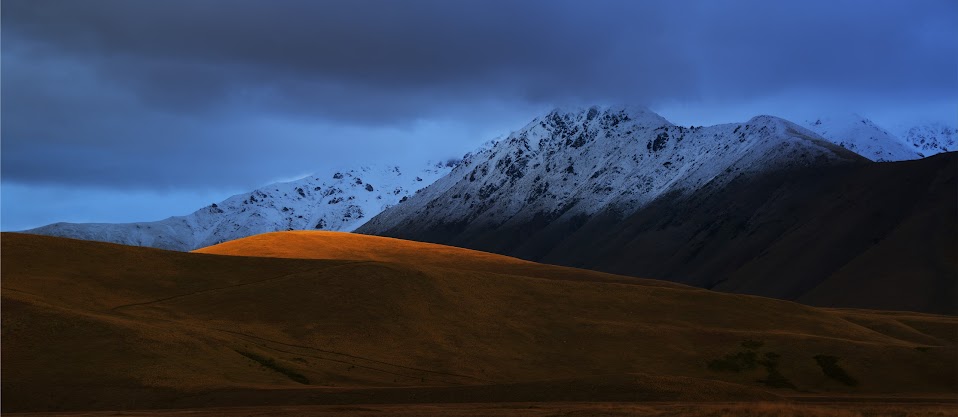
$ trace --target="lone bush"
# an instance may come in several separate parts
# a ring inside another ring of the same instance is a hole
[[[284,367],[276,362],[274,359],[261,356],[255,353],[237,350],[236,352],[260,364],[265,367],[275,371],[284,375],[290,379],[301,384],[307,385],[311,382],[306,377],[290,369]]]
[[[842,368],[838,364],[839,357],[827,355],[816,355],[814,358],[826,376],[837,381],[849,386],[854,386],[858,385],[858,381],[852,377]]]

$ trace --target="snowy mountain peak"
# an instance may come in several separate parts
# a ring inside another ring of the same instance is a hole
[[[505,222],[524,222],[536,217],[551,219],[561,216],[591,215],[606,209],[628,214],[668,192],[690,193],[709,185],[719,186],[739,176],[774,169],[815,164],[847,163],[862,160],[860,156],[827,142],[815,133],[785,120],[770,116],[753,117],[747,123],[688,128],[674,125],[647,109],[594,106],[569,112],[553,111],[540,117],[480,154],[465,160],[450,173],[405,202],[384,212],[359,228],[358,232],[380,234],[398,226],[427,228],[466,224],[470,227],[494,227]]]
[[[768,126],[783,127],[781,126],[789,127],[798,126],[793,123],[785,119],[776,116],[768,115],[757,115],[748,120],[744,125],[751,126]]]
[[[587,107],[571,106],[557,107],[544,116],[535,119],[532,123],[546,123],[557,126],[581,123],[589,124],[598,123],[614,124],[619,122],[632,121],[637,124],[650,125],[672,125],[666,119],[644,106],[628,105],[614,105],[600,106],[599,105]]]
[[[464,163],[485,154],[491,151],[492,147],[493,149],[497,143],[505,139],[505,136],[500,136],[493,139],[485,142],[477,148],[465,154],[462,159],[458,161],[457,165]]]
[[[931,122],[905,128],[900,135],[903,141],[922,156],[929,156],[937,153],[954,151],[958,150],[958,129],[939,122]]]
[[[851,113],[826,116],[806,121],[804,125],[831,142],[861,155],[873,161],[895,161],[917,159],[921,157],[918,153],[899,138],[879,126],[869,119],[860,115]]]
[[[520,145],[527,150],[536,150],[542,148],[569,147],[578,149],[595,140],[610,141],[617,141],[628,138],[633,132],[663,126],[673,126],[666,119],[644,107],[634,106],[592,106],[590,107],[568,107],[555,109],[543,116],[538,117],[521,129],[500,142],[507,142],[511,145]],[[601,133],[615,131],[614,135],[606,135]]]

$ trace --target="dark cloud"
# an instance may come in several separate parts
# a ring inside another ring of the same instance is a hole
[[[958,48],[958,3],[951,1],[625,1],[404,1],[84,0],[4,0],[2,18],[3,178],[15,181],[147,188],[248,185],[350,158],[363,160],[397,158],[414,152],[452,153],[488,138],[479,126],[500,128],[543,106],[573,102],[626,102],[650,104],[676,100],[743,101],[796,91],[820,91],[867,100],[941,100],[955,97]],[[431,130],[415,130],[425,121],[434,123]],[[434,126],[455,126],[441,132]]]
[[[507,2],[385,1],[304,2],[196,1],[151,2],[122,0],[83,2],[11,2],[5,9],[4,27],[15,39],[38,41],[40,47],[90,63],[105,78],[129,88],[147,103],[173,111],[192,111],[244,100],[251,93],[263,107],[366,122],[393,121],[443,107],[448,98],[492,94],[549,101],[570,86],[582,86],[602,94],[640,86],[653,91],[664,79],[683,71],[682,60],[662,37],[668,23],[654,10],[639,10],[627,3],[608,3],[592,7],[548,1]],[[409,96],[428,96],[414,106],[405,105]],[[605,82],[611,72],[621,82]],[[656,63],[644,63],[644,56],[655,57]],[[618,14],[622,7],[632,8],[631,13]],[[575,87],[568,94],[582,95]]]

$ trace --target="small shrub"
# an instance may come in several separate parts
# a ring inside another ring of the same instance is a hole
[[[738,372],[754,369],[756,366],[757,353],[750,351],[746,351],[729,354],[722,358],[713,360],[708,363],[709,369],[715,371]]]
[[[749,339],[742,342],[741,341],[741,346],[746,349],[751,350],[757,350],[761,348],[764,344],[764,342],[762,341],[758,341]]]
[[[761,360],[757,361],[765,368],[767,374],[765,378],[757,381],[769,387],[776,388],[785,388],[796,389],[796,386],[789,381],[777,368],[779,360],[782,356],[774,352],[766,352]]]
[[[304,376],[293,370],[284,367],[271,358],[267,358],[251,352],[241,351],[236,350],[236,352],[260,364],[265,367],[287,376],[290,379],[301,384],[308,385],[310,381]]]
[[[849,386],[854,386],[858,385],[858,381],[852,377],[842,368],[838,364],[838,357],[827,355],[816,355],[814,358],[826,376]]]
[[[708,363],[708,368],[713,371],[736,372],[736,373],[755,369],[759,364],[766,370],[766,377],[756,381],[769,387],[797,389],[778,369],[778,365],[781,355],[775,352],[765,352],[759,357],[758,349],[764,346],[764,341],[746,340],[740,344],[744,350],[726,355],[722,358],[713,360]]]
[[[761,383],[769,387],[776,388],[785,388],[796,389],[796,386],[793,384],[779,372],[776,366],[766,366],[767,375],[765,379],[757,380]]]

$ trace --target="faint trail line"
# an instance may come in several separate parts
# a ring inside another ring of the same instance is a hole
[[[18,289],[6,287],[0,287],[0,292],[5,291],[10,291],[17,292],[29,295],[36,297],[42,297],[38,294]]]
[[[325,271],[342,266],[359,264],[364,263],[370,263],[373,261],[355,261],[342,264],[336,265],[321,269],[308,269],[261,280],[241,283],[228,286],[206,289],[184,294],[176,295],[159,299],[116,306],[111,308],[110,311],[115,311],[123,308],[146,305],[168,301],[174,299],[196,295],[215,291],[229,289],[275,281],[285,279],[300,274],[313,271]]]
[[[256,345],[271,350],[294,355],[301,356],[328,361],[349,365],[353,367],[366,369],[379,372],[411,379],[425,380],[427,378],[408,375],[368,366],[366,366],[347,361],[318,356],[289,351],[269,346],[265,344],[253,342]],[[464,385],[455,381],[450,384]],[[439,380],[437,381],[449,384],[451,382]],[[397,365],[389,365],[393,367]]]
[[[437,371],[412,367],[395,364],[359,356],[307,346],[291,344],[277,341],[239,332],[216,328],[209,328],[209,329],[255,339],[266,342],[303,349],[311,350],[319,352],[347,357],[399,368],[442,375],[473,379],[476,380],[489,383],[496,383],[493,381],[473,376]],[[288,353],[299,354],[294,352],[286,352]],[[271,349],[278,350],[272,347]]]

